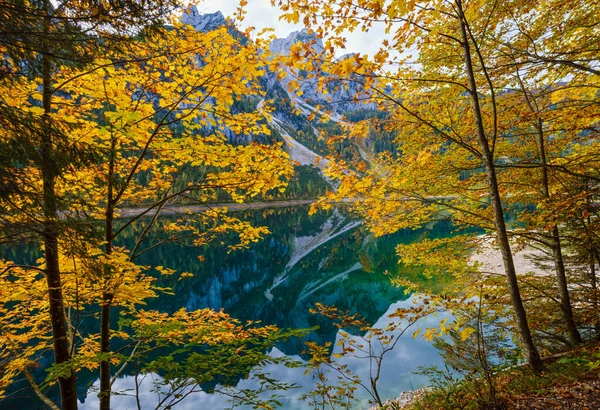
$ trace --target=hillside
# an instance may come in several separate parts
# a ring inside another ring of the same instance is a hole
[[[320,91],[318,85],[319,64],[314,62],[315,73],[302,72],[296,73],[287,68],[283,68],[286,74],[283,78],[268,68],[261,81],[263,88],[264,96],[244,96],[237,105],[239,110],[248,111],[261,108],[266,100],[275,108],[267,120],[272,136],[238,134],[226,131],[227,138],[234,143],[243,144],[253,141],[277,141],[282,142],[291,159],[297,163],[295,176],[286,194],[274,193],[274,199],[283,199],[315,197],[321,195],[328,189],[333,189],[330,183],[324,180],[322,172],[330,162],[325,158],[331,155],[349,160],[361,160],[368,163],[374,152],[380,152],[391,147],[391,137],[374,131],[357,145],[343,139],[331,144],[327,142],[330,137],[343,135],[342,126],[350,122],[382,116],[374,104],[358,101],[362,94],[358,85],[352,84],[342,87],[339,82],[332,81],[328,84],[326,94]],[[273,56],[289,56],[292,48],[298,44],[310,47],[315,55],[323,50],[323,41],[307,29],[290,33],[286,38],[279,38],[272,41],[269,50]],[[192,7],[182,15],[182,22],[190,25],[200,31],[208,31],[229,24],[222,13],[203,14],[199,12],[196,6]],[[339,59],[351,58],[353,54],[348,54]]]

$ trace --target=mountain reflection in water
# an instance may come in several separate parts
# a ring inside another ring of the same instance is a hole
[[[402,289],[390,285],[389,275],[404,275],[394,250],[397,244],[411,242],[423,236],[436,237],[449,235],[452,228],[449,223],[440,222],[428,229],[403,231],[381,238],[374,238],[355,220],[338,210],[309,215],[306,207],[245,211],[244,218],[256,225],[267,225],[272,233],[248,248],[230,252],[221,243],[199,248],[187,247],[175,244],[165,244],[145,253],[137,260],[138,264],[153,266],[161,265],[182,272],[191,272],[195,276],[179,281],[161,276],[157,284],[172,287],[174,295],[163,295],[148,302],[147,308],[170,312],[183,308],[190,310],[208,307],[225,312],[241,320],[260,320],[262,324],[274,324],[282,328],[305,328],[320,326],[305,339],[324,344],[330,341],[334,347],[339,338],[338,329],[328,321],[307,311],[317,302],[359,313],[373,326],[386,327],[387,314],[402,306],[409,307],[411,300]],[[379,388],[382,397],[394,397],[403,391],[419,387],[428,381],[412,373],[420,366],[440,365],[441,359],[430,343],[410,337],[411,330],[384,360]],[[290,369],[283,365],[266,367],[272,378],[288,383],[296,383],[301,387],[284,393],[283,409],[309,409],[308,403],[298,400],[301,395],[311,390],[315,382],[302,368]],[[201,392],[192,394],[178,405],[176,409],[223,409],[231,406],[226,396]],[[96,373],[82,373],[79,378],[81,409],[98,409]],[[299,339],[290,339],[275,348],[270,355],[285,355],[306,362],[305,347]],[[152,392],[151,379],[161,376],[149,374],[140,389],[141,408],[154,408],[157,403],[156,393]],[[362,359],[341,359],[357,374],[368,380],[370,361]],[[112,408],[137,408],[135,397],[117,394],[112,400]],[[32,405],[23,407],[22,390],[13,398],[0,403],[0,409],[7,409],[16,404],[16,396],[21,396],[19,408],[39,408],[38,400],[28,395]],[[115,391],[135,388],[133,376],[125,371],[113,386]],[[133,225],[125,237],[124,242],[132,241],[143,227]],[[363,401],[358,408],[368,408],[366,395],[359,391],[359,396]],[[238,387],[253,387],[253,381],[241,380]],[[425,320],[417,326],[426,327],[426,321],[437,322],[437,318]],[[37,376],[44,378],[43,364],[37,372]]]

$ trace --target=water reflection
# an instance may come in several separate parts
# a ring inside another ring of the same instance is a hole
[[[365,232],[358,221],[337,210],[309,216],[306,207],[246,212],[244,216],[256,225],[267,225],[273,234],[245,249],[229,253],[221,243],[201,248],[186,247],[175,244],[166,244],[142,255],[137,262],[144,265],[166,267],[194,273],[194,277],[179,281],[174,277],[159,277],[159,285],[171,287],[175,295],[163,295],[149,302],[147,308],[170,312],[184,307],[189,310],[207,307],[224,310],[232,316],[242,320],[259,320],[264,324],[275,324],[282,328],[305,328],[320,326],[307,339],[323,344],[330,341],[334,346],[339,337],[337,328],[321,317],[310,314],[307,310],[317,302],[362,314],[369,324],[385,326],[386,314],[411,302],[403,290],[390,285],[388,274],[415,276],[419,273],[405,270],[398,264],[394,249],[398,243],[408,243],[425,235],[434,237],[450,235],[451,226],[443,222],[424,230],[408,230],[382,238],[375,238]],[[408,335],[384,361],[381,379],[381,394],[386,397],[393,397],[405,390],[417,387],[424,383],[423,377],[412,374],[418,366],[437,364],[440,360],[432,346],[421,339],[412,340]],[[297,398],[311,389],[314,383],[310,376],[303,375],[303,369],[289,369],[282,366],[273,366],[267,369],[274,378],[290,383],[294,382],[303,387],[285,393],[284,409],[303,409],[308,405]],[[225,396],[201,392],[188,396],[177,408],[221,409],[230,406]],[[84,409],[97,408],[97,397],[91,385],[97,384],[97,374],[82,373],[79,378],[79,396]],[[307,359],[303,352],[305,348],[301,340],[289,340],[278,345],[270,354],[291,356],[303,361]],[[150,409],[156,401],[156,394],[151,392],[151,378],[159,375],[148,375],[142,389],[142,399]],[[113,398],[113,408],[137,408],[136,399],[124,394]],[[368,360],[349,360],[348,366],[359,375],[368,379]],[[115,382],[114,389],[125,391],[134,387],[133,376],[126,372]],[[134,224],[122,239],[127,244],[135,239],[143,227]],[[0,408],[11,408],[16,401],[8,400],[0,404]],[[241,380],[239,387],[253,387],[251,380]],[[43,378],[43,365],[37,372],[37,376]],[[160,239],[157,235],[149,244]],[[32,398],[32,408],[37,408]]]
[[[382,397],[397,397],[401,392],[423,386],[427,381],[424,375],[414,374],[421,366],[442,365],[441,359],[431,344],[420,338],[414,339],[409,335],[414,330],[434,326],[444,315],[434,318],[430,317],[420,320],[384,359],[381,371],[381,381],[379,385],[379,391]],[[301,400],[302,395],[311,391],[315,383],[311,376],[304,374],[303,368],[288,368],[282,365],[269,365],[264,370],[275,379],[297,384],[299,388],[287,391],[281,400],[283,409],[300,410],[309,408],[308,402]],[[218,410],[233,406],[230,397],[218,393],[208,394],[204,392],[192,393],[178,405],[176,409],[205,409]],[[153,381],[160,380],[160,376],[155,374],[146,375],[139,387],[139,395],[142,408],[155,408],[161,398],[154,390]],[[338,363],[347,365],[349,369],[363,380],[368,381],[371,369],[369,360],[353,358],[335,359]],[[410,306],[414,298],[392,304],[379,320],[374,323],[373,327],[383,328],[388,322],[387,316],[397,309]],[[114,408],[137,408],[136,400],[134,396],[120,395],[111,400]],[[135,392],[135,381],[133,376],[120,377],[113,387],[123,392]],[[356,408],[367,409],[371,407],[368,394],[359,390],[357,396],[361,399]],[[259,382],[249,379],[244,379],[238,384],[237,388],[259,389]],[[90,398],[80,408],[86,410],[98,409],[98,398],[90,394]],[[269,354],[275,356],[285,355],[282,351],[276,348]],[[332,353],[339,353],[340,347],[336,346]],[[97,380],[93,390],[97,390],[99,384]],[[332,373],[330,379],[335,380],[335,374]],[[335,342],[339,341],[339,335],[336,335]],[[303,361],[297,355],[295,359]]]

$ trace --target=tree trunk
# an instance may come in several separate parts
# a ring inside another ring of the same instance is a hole
[[[589,275],[590,284],[592,289],[593,295],[592,300],[596,314],[596,320],[594,326],[595,334],[597,339],[600,339],[600,316],[599,318],[600,310],[598,297],[597,280],[596,276],[595,255],[595,250],[593,246],[591,246],[590,249]]]
[[[114,203],[113,194],[113,187],[115,167],[115,154],[116,142],[113,136],[111,143],[110,156],[108,167],[108,178],[107,205],[105,215],[105,254],[108,256],[112,254],[113,242]],[[107,355],[111,352],[110,345],[110,314],[113,295],[107,285],[112,275],[111,266],[105,266],[104,275],[105,288],[102,296],[101,319],[101,338],[100,343],[101,353]],[[100,361],[100,390],[99,394],[100,406],[100,410],[110,410],[111,388],[110,362],[107,356]]]
[[[552,241],[552,247],[553,257],[559,290],[561,303],[560,305],[563,318],[569,334],[569,338],[572,344],[579,344],[583,342],[574,319],[570,298],[564,263],[560,241],[559,230],[556,224],[554,224],[551,229]]]
[[[110,353],[110,312],[112,300],[112,294],[104,291],[101,312],[101,342],[100,340],[101,353],[106,354]],[[111,383],[110,370],[110,362],[108,358],[103,358],[100,363],[100,391],[98,395],[100,402],[100,410],[110,410]]]
[[[100,352],[107,357],[103,357],[100,363],[100,391],[98,395],[100,402],[99,410],[110,410],[111,390],[111,375],[109,355],[111,351],[110,346],[110,317],[113,294],[106,289],[102,293],[100,340]],[[105,266],[105,286],[110,278],[111,272],[111,267]],[[106,244],[106,255],[112,254],[112,240]],[[112,226],[112,217],[109,224],[107,220],[107,226]]]
[[[52,108],[52,92],[51,88],[52,72],[49,41],[45,35],[42,57],[42,101],[44,112],[42,119],[41,145],[40,149],[41,161],[40,165],[43,185],[43,202],[44,224],[43,237],[46,266],[45,270],[48,289],[50,321],[52,326],[54,357],[56,365],[67,365],[71,357],[69,341],[67,334],[67,325],[62,288],[58,246],[58,235],[59,231],[57,209],[57,201],[55,189],[56,169],[52,136],[52,124],[50,116]],[[76,387],[76,374],[71,371],[65,376],[58,379],[63,410],[70,410],[77,409],[78,405]],[[50,33],[50,1],[45,0],[43,29],[45,34]]]
[[[571,343],[576,344],[580,344],[582,339],[574,319],[566,275],[558,226],[554,222],[549,231],[552,241],[552,248],[553,258],[560,296],[561,303],[560,306],[564,321],[568,331]],[[541,164],[542,178],[542,188],[544,196],[548,199],[550,198],[549,182],[545,149],[544,135],[541,120],[539,117],[536,126],[538,133],[538,146]]]
[[[456,0],[456,4],[459,15],[459,20],[466,71],[469,79],[470,91],[477,130],[478,144],[482,153],[482,157],[486,171],[490,198],[493,209],[497,240],[501,251],[507,283],[513,306],[515,316],[524,350],[529,364],[536,373],[540,373],[543,369],[543,364],[533,341],[519,289],[516,272],[510,246],[504,218],[504,213],[500,196],[495,166],[493,160],[493,154],[490,150],[484,128],[476,82],[473,67],[468,35],[466,29],[466,23],[461,0]]]

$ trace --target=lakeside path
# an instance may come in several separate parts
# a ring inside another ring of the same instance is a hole
[[[259,209],[280,208],[309,205],[315,202],[315,199],[307,199],[305,200],[268,201],[266,202],[237,203],[219,203],[203,205],[187,205],[167,206],[161,210],[161,215],[171,215],[183,213],[199,213],[210,209],[219,208],[227,208],[228,211],[238,211]],[[132,207],[121,209],[120,218],[126,218],[138,216],[146,212],[148,216],[153,216],[155,211],[153,210],[148,211],[148,208],[139,208]]]

